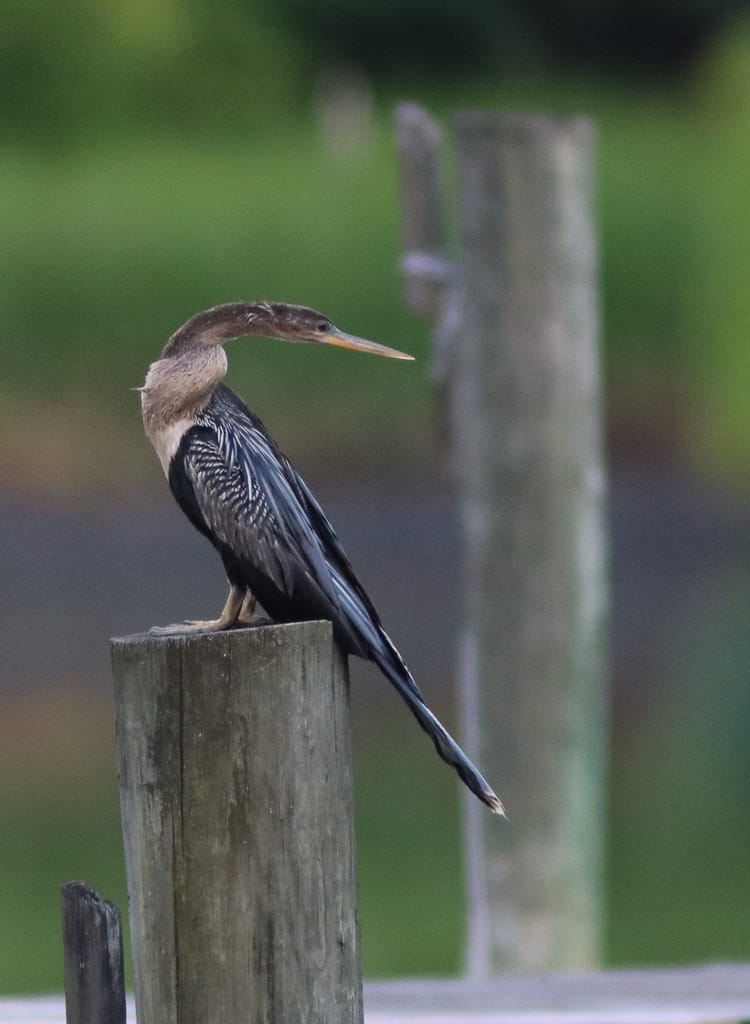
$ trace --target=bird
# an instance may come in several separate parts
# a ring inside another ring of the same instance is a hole
[[[398,692],[433,743],[440,757],[455,770],[463,782],[494,814],[505,816],[503,805],[487,781],[431,711],[398,650],[386,632],[371,599],[356,576],[339,539],[316,498],[259,419],[223,381],[229,367],[223,343],[243,337],[254,336],[340,347],[402,360],[414,357],[341,331],[327,317],[308,307],[268,301],[246,301],[221,304],[193,315],[169,337],[159,359],[150,365],[140,395],[144,429],[156,452],[175,500],[194,527],[210,541],[222,560],[230,589],[220,617],[152,628],[157,635],[188,634],[254,624],[257,601],[272,620],[279,622],[330,620],[336,642],[345,653],[373,661]]]

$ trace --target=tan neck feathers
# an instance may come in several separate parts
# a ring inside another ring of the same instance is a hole
[[[140,399],[144,426],[150,434],[150,427],[163,427],[174,421],[195,419],[206,407],[216,386],[226,374],[226,354],[220,344],[209,348],[199,348],[153,362],[140,393]]]

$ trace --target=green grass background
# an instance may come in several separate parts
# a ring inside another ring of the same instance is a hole
[[[207,141],[165,135],[110,138],[44,154],[21,147],[0,149],[0,287],[3,420],[9,429],[28,427],[28,402],[39,404],[43,423],[28,440],[45,454],[44,417],[72,433],[98,423],[99,431],[136,432],[132,393],[169,332],[199,308],[235,298],[274,298],[314,305],[347,329],[408,350],[424,361],[428,330],[404,311],[398,274],[397,177],[390,104],[382,102],[367,142],[353,153],[337,153],[306,118],[248,130],[247,136]],[[492,91],[483,82],[424,97],[439,114],[463,103],[590,113],[599,125],[599,195],[606,372],[617,412],[632,420],[657,416],[664,391],[673,398],[674,427],[685,458],[720,477],[745,480],[750,459],[750,430],[746,413],[747,331],[750,313],[745,270],[750,207],[745,186],[750,168],[750,140],[743,128],[750,90],[740,71],[750,66],[750,44],[721,49],[694,82],[673,95],[647,85],[625,90],[600,81],[523,84]],[[261,411],[282,409],[291,445],[345,463],[353,458],[377,461],[420,456],[429,440],[429,385],[425,375],[369,364],[366,373],[354,358],[320,358],[324,353],[257,341],[235,344],[231,353],[233,379]],[[110,459],[94,457],[80,468],[73,450],[69,462],[90,478],[122,475]],[[7,450],[0,457],[19,474],[32,472]],[[383,387],[392,392],[394,416],[382,419]],[[449,151],[445,174],[453,175]]]

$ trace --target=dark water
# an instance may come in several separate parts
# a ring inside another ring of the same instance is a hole
[[[187,523],[166,492],[146,502],[48,504],[10,497],[0,507],[0,608],[0,697],[69,680],[96,687],[109,685],[108,637],[144,630],[153,624],[218,615],[226,593],[222,568],[211,547]],[[616,475],[610,488],[614,595],[613,638],[614,679],[621,686],[657,685],[667,668],[680,658],[681,643],[693,644],[691,622],[720,618],[722,605],[750,599],[750,510],[683,478],[652,473]],[[448,485],[435,484],[412,490],[404,484],[356,484],[318,487],[319,496],[393,637],[418,678],[443,683],[451,676],[459,562],[458,520]]]

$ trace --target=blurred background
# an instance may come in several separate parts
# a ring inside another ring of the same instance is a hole
[[[461,105],[591,114],[600,128],[599,186],[614,588],[612,736],[606,961],[617,965],[749,957],[750,691],[750,412],[748,408],[750,305],[750,23],[742,0],[605,0],[401,1],[304,0],[137,0],[133,2],[4,0],[0,19],[0,994],[55,990],[62,986],[58,885],[82,877],[126,908],[112,739],[108,638],[161,623],[218,613],[226,589],[218,560],[175,508],[140,424],[136,387],[169,333],[197,309],[236,298],[280,299],[317,306],[345,329],[415,353],[414,365],[257,341],[232,346],[230,381],[264,420],[321,498],[395,639],[442,718],[455,724],[452,692],[458,528],[444,456],[435,442],[426,327],[404,311],[398,274],[397,187],[392,112],[397,99],[418,100],[440,116]],[[354,700],[363,957],[369,976],[455,972],[461,964],[463,909],[457,785],[382,679],[367,667],[355,667]]]

